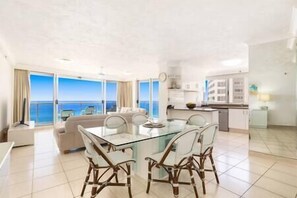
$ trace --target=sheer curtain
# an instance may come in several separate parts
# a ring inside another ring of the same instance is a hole
[[[118,107],[132,107],[132,82],[118,82],[118,86],[117,103]]]
[[[25,70],[24,70],[15,69],[14,74],[14,101],[13,106],[14,104],[13,115],[13,122],[17,122],[21,120],[22,115],[22,111],[23,99],[26,98],[27,100],[25,116],[25,121],[29,121],[29,114],[30,88],[29,75],[29,71]]]

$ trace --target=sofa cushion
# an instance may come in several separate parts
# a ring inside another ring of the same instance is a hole
[[[131,112],[132,108],[130,107],[123,107],[121,108],[119,113],[126,113]]]

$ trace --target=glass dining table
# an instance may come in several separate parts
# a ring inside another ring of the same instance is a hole
[[[96,137],[116,147],[121,147],[127,145],[131,146],[133,150],[133,156],[136,161],[135,165],[133,169],[134,173],[143,178],[147,178],[147,163],[144,158],[154,153],[160,152],[164,150],[167,144],[173,136],[180,132],[184,129],[191,126],[187,125],[185,120],[177,120],[172,119],[161,122],[161,124],[149,124],[137,125],[130,123],[121,126],[116,128],[102,126],[98,127],[90,128],[85,129]]]

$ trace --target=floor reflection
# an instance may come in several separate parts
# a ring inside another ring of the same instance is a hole
[[[250,145],[249,143],[250,150],[269,154],[297,159],[297,127],[293,127],[269,126],[270,127],[265,129],[255,128],[250,128],[249,132],[250,134]]]

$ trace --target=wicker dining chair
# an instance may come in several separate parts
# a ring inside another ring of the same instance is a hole
[[[205,117],[200,114],[195,114],[193,115],[192,115],[188,118],[187,123],[187,124],[191,125],[200,126],[198,127],[203,127],[207,124],[206,119]]]
[[[137,113],[133,115],[132,118],[132,123],[136,125],[141,125],[147,122],[148,120],[148,116],[142,113]]]
[[[195,193],[196,198],[198,197],[198,193],[193,174],[193,158],[192,160],[193,151],[196,146],[198,139],[200,131],[197,127],[192,128],[184,130],[184,131],[174,136],[168,144],[163,152],[151,155],[145,158],[148,162],[148,180],[146,193],[149,193],[151,181],[158,182],[168,183],[172,185],[174,197],[177,198],[179,195],[179,184],[188,185],[192,185]],[[157,167],[158,169],[163,168],[168,174],[168,179],[152,179],[152,169]],[[187,169],[190,175],[190,182],[185,182],[179,181],[180,174],[183,169]],[[173,151],[173,146],[175,148]]]
[[[92,185],[92,191],[91,198],[95,198],[105,187],[110,186],[127,186],[128,188],[129,197],[132,198],[131,187],[131,164],[136,161],[130,157],[131,156],[119,151],[108,153],[105,150],[95,138],[87,131],[83,127],[79,125],[78,129],[81,134],[84,143],[86,148],[85,154],[89,161],[89,166],[85,180],[83,186],[81,193],[81,197],[83,197],[85,190],[87,185]],[[126,173],[127,179],[126,183],[120,183],[118,180],[118,171],[122,170]],[[107,175],[111,170],[112,172],[110,176],[108,176],[103,182],[103,176]],[[93,180],[89,182],[91,172],[93,172]],[[117,182],[111,182],[114,177]],[[102,171],[101,175],[99,171]],[[126,168],[124,167],[126,164]]]
[[[115,129],[123,127],[126,127],[128,130],[128,123],[126,119],[123,116],[119,115],[111,115],[107,117],[106,117],[104,121],[104,125],[106,128]],[[133,150],[132,147],[134,145],[130,144],[121,146],[117,146],[117,147],[110,144],[108,144],[108,152],[112,151],[110,150],[115,151],[120,150],[124,152],[126,148],[127,150],[128,148]]]
[[[202,183],[203,191],[204,195],[206,193],[205,182],[205,171],[209,171],[214,172],[216,180],[216,181],[219,185],[219,180],[216,169],[212,154],[215,139],[218,128],[218,124],[211,124],[204,127],[201,132],[198,141],[198,146],[196,147],[197,151],[194,152],[193,159],[194,163],[193,164],[196,171],[201,179]],[[205,169],[204,165],[207,158],[209,158],[211,162],[212,166],[212,169]]]

